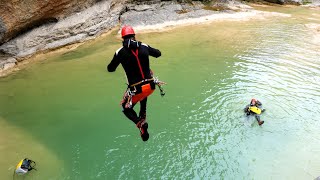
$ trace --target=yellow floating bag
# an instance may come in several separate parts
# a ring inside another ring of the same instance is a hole
[[[249,107],[249,109],[250,111],[255,113],[259,115],[260,113],[261,115],[261,109],[255,106],[253,106]]]
[[[22,160],[17,164],[16,169],[20,168],[23,162],[23,160]]]

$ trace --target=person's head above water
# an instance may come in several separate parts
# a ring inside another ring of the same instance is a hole
[[[257,100],[253,98],[254,99],[251,99],[250,105],[253,106],[255,105]]]
[[[122,38],[125,39],[133,37],[135,37],[135,33],[132,27],[133,26],[127,25],[126,25],[122,27],[121,34]]]

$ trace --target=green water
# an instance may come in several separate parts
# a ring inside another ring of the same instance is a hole
[[[160,33],[138,34],[138,39],[162,51],[163,56],[157,59],[151,58],[151,66],[156,75],[169,84],[165,86],[166,96],[161,98],[157,90],[148,100],[148,117],[150,138],[148,142],[141,142],[138,129],[121,112],[119,103],[125,89],[125,77],[121,67],[114,73],[106,73],[105,68],[120,45],[120,39],[113,33],[94,42],[87,43],[70,52],[54,56],[42,57],[41,60],[14,74],[0,79],[0,179],[12,179],[12,173],[16,164],[24,157],[28,157],[37,162],[38,171],[31,172],[25,179],[75,179],[79,180],[98,179],[312,179],[320,175],[320,137],[319,133],[320,77],[320,47],[315,38],[315,34],[304,25],[310,23],[320,23],[319,11],[302,8],[278,9],[265,9],[283,11],[292,15],[291,17],[267,18],[262,20],[215,22],[211,24],[183,27]],[[245,117],[242,110],[252,97],[261,100],[267,110],[261,117],[266,122],[262,127],[258,126],[254,119]]]

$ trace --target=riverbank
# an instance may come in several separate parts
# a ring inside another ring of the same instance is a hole
[[[130,24],[136,29],[137,33],[141,33],[153,31],[162,31],[173,28],[177,26],[183,26],[202,23],[208,23],[214,21],[226,21],[224,20],[240,21],[254,19],[263,19],[271,16],[282,17],[290,17],[290,15],[281,13],[260,11],[254,10],[251,6],[234,1],[221,5],[211,6],[209,7],[199,2],[190,4],[181,4],[173,2],[164,2],[152,4],[126,4],[125,9],[122,5],[114,6],[108,1],[103,1],[91,7],[80,13],[73,15],[58,22],[49,24],[39,27],[8,42],[0,46],[0,51],[7,54],[0,59],[0,76],[5,76],[19,69],[19,64],[26,64],[25,60],[29,61],[30,57],[40,53],[47,52],[64,47],[65,51],[71,47],[75,47],[84,42],[98,37],[116,27],[118,28],[125,24]]]

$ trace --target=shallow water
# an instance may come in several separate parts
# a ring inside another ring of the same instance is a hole
[[[169,84],[164,87],[167,93],[162,99],[157,91],[148,99],[148,120],[150,127],[150,138],[148,142],[142,142],[137,128],[122,115],[119,103],[125,88],[125,79],[121,67],[114,73],[107,73],[104,68],[120,45],[120,40],[113,34],[86,44],[73,51],[52,57],[47,57],[10,76],[0,79],[0,155],[0,172],[2,179],[12,179],[13,169],[20,159],[28,157],[37,162],[37,171],[30,173],[25,179],[193,179],[312,179],[320,175],[320,136],[318,132],[320,125],[318,115],[320,111],[320,61],[319,44],[315,43],[315,34],[304,25],[311,23],[320,23],[318,11],[303,8],[277,9],[263,9],[288,12],[292,17],[267,18],[262,20],[215,22],[211,24],[183,27],[160,33],[138,34],[137,38],[161,50],[163,55],[160,59],[152,59],[152,68],[156,75]],[[261,117],[266,123],[260,128],[254,119],[245,117],[242,110],[252,97],[259,99],[267,110]]]

